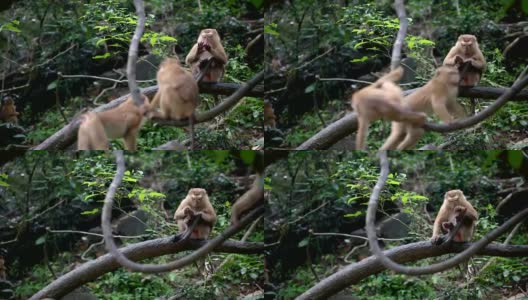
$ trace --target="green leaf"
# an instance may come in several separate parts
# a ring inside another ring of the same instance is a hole
[[[41,245],[45,243],[46,241],[46,235],[44,235],[40,237],[35,241],[35,245]]]
[[[47,86],[47,90],[49,90],[47,91],[55,89],[57,86],[58,81],[56,80],[52,82]]]
[[[309,243],[309,238],[306,238],[304,239],[298,243],[298,246],[299,248],[307,246]]]
[[[9,187],[10,186],[7,182],[0,180],[0,186],[5,187]]]
[[[240,156],[244,163],[248,165],[251,165],[255,159],[256,153],[255,151],[249,150],[241,150],[240,152]]]
[[[99,212],[99,208],[94,208],[94,209],[87,211],[85,211],[81,212],[81,215],[93,215],[98,213]]]
[[[305,88],[305,94],[308,94],[314,91],[316,86],[316,83],[312,83],[312,84]]]
[[[354,213],[346,214],[343,216],[348,218],[361,216],[364,213],[361,211],[357,211]]]
[[[263,1],[264,0],[250,0],[250,4],[251,3],[256,7],[254,8],[260,9],[262,7]]]
[[[161,36],[159,39],[160,41],[169,42],[177,42],[177,39],[170,36],[164,35],[165,36]]]

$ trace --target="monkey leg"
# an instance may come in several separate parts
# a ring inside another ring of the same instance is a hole
[[[420,128],[413,128],[410,126],[408,126],[407,134],[402,142],[398,145],[397,150],[406,150],[411,148],[415,146],[423,135],[424,134],[424,130]]]
[[[405,125],[402,123],[396,122],[392,122],[391,125],[391,132],[389,136],[385,142],[380,149],[381,150],[392,150],[396,149],[397,145],[404,139],[405,131]]]

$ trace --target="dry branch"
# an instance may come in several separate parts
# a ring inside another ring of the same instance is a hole
[[[212,116],[211,112],[220,113],[232,107],[232,102],[237,102],[234,99],[240,100],[240,90],[244,89],[247,93],[241,96],[248,96],[263,97],[263,87],[255,85],[259,82],[252,84],[248,89],[249,82],[243,85],[228,83],[218,83],[214,84],[206,83],[199,83],[200,93],[207,93],[224,94],[233,93],[227,98],[209,111],[197,115],[197,120],[212,119],[217,115]],[[40,144],[31,149],[33,150],[58,150],[65,149],[75,143],[79,126],[79,119],[77,118],[58,131]],[[126,94],[104,105],[98,107],[93,110],[95,112],[105,111],[116,107],[128,98],[131,94]],[[152,98],[158,89],[158,85],[142,89],[142,93]],[[185,124],[174,126],[186,126],[189,124],[185,122]],[[252,80],[261,74],[259,72]]]
[[[328,277],[322,280],[297,298],[297,300],[306,300],[325,299],[351,285],[356,284],[368,277],[386,270],[378,259],[374,256],[371,256],[354,264],[349,265]],[[413,262],[422,259],[444,255],[450,253],[457,253],[469,248],[472,243],[454,243],[450,245],[434,246],[428,241],[422,241],[392,248],[383,253],[398,263],[404,263]],[[528,256],[528,246],[515,246],[507,245],[491,244],[475,253],[479,255],[510,257],[521,257]]]
[[[94,281],[99,277],[120,267],[120,264],[113,258],[111,254],[107,254],[82,265],[72,271],[61,276],[44,288],[30,298],[32,300],[39,300],[46,297],[58,299],[88,282]],[[172,242],[172,237],[167,237],[141,242],[120,249],[130,260],[139,261],[150,258],[158,257],[169,254],[173,254],[181,251],[198,249],[209,241],[190,240],[184,244],[177,244]],[[264,243],[243,243],[236,241],[226,241],[214,249],[218,252],[248,254],[259,254],[264,252],[265,248]]]

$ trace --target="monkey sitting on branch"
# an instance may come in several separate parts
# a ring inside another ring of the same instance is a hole
[[[206,190],[201,188],[191,188],[186,197],[179,205],[174,215],[174,219],[177,223],[179,228],[179,233],[173,238],[173,242],[183,241],[187,239],[207,239],[209,236],[216,221],[216,213],[209,200]]]
[[[478,84],[483,73],[486,67],[486,61],[479,47],[476,36],[467,34],[464,34],[459,36],[455,45],[449,52],[443,61],[443,65],[450,66],[458,65],[461,77],[459,86],[464,87],[472,87]]]
[[[445,194],[443,203],[434,222],[433,229],[433,233],[431,239],[432,243],[437,245],[442,243],[443,240],[440,234],[442,233],[450,233],[458,227],[460,227],[455,233],[454,241],[461,242],[466,242],[471,240],[474,234],[475,227],[475,223],[478,219],[478,214],[471,204],[467,200],[461,190],[450,190]],[[462,223],[461,226],[457,224]]]
[[[405,70],[400,66],[394,70],[378,79],[378,80],[369,86],[360,90],[352,95],[352,106],[357,115],[358,125],[358,129],[356,135],[356,150],[366,149],[369,124],[376,120],[383,119],[408,123],[414,126],[420,126],[424,124],[427,116],[421,112],[417,112],[401,105],[403,97],[402,89],[394,83],[400,80]]]
[[[152,104],[153,111],[150,113],[150,117],[156,117],[165,119],[182,120],[188,118],[191,136],[191,149],[194,149],[194,133],[195,111],[199,101],[199,91],[197,83],[193,78],[191,74],[182,67],[178,58],[166,58],[161,64],[157,74],[157,79],[159,87],[153,99]],[[154,111],[159,105],[161,112]]]
[[[222,45],[220,37],[216,29],[203,29],[200,33],[196,44],[192,48],[186,58],[186,62],[191,68],[192,74],[196,81],[211,82],[217,82],[222,79],[225,72],[225,66],[227,63],[228,58]]]

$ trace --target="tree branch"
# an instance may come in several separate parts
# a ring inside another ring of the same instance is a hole
[[[380,261],[376,256],[371,256],[356,263],[347,266],[316,284],[297,298],[297,300],[307,300],[326,299],[351,285],[359,283],[363,279],[386,270]],[[422,241],[392,248],[383,252],[387,256],[393,260],[400,263],[414,262],[418,260],[447,254],[460,252],[471,247],[472,243],[454,243],[450,245],[444,244],[440,246],[434,246],[428,241]],[[477,255],[497,256],[508,257],[521,257],[528,256],[528,245],[518,246],[491,244],[483,248],[478,250]]]
[[[143,99],[140,95],[140,91],[136,81],[136,65],[138,57],[138,48],[139,42],[143,34],[145,23],[145,15],[144,4],[142,0],[134,0],[134,4],[136,8],[136,13],[138,16],[138,20],[134,34],[129,48],[129,52],[127,66],[127,73],[128,85],[130,90],[131,96],[136,106],[140,107],[143,103]]]
[[[157,264],[143,264],[137,263],[131,260],[118,250],[113,238],[111,228],[111,214],[113,203],[113,198],[117,189],[121,182],[125,171],[125,165],[123,151],[119,150],[114,152],[116,159],[117,170],[114,178],[110,186],[106,195],[102,213],[102,221],[101,225],[106,248],[115,258],[121,265],[132,271],[151,273],[167,272],[190,264],[196,260],[204,256],[240,230],[262,214],[264,210],[264,206],[262,205],[251,211],[235,225],[228,227],[222,234],[210,240],[196,251],[184,257],[168,263],[159,265]],[[253,192],[251,189],[241,196],[242,198]]]
[[[45,287],[29,299],[34,300],[39,300],[47,297],[50,298],[59,299],[70,292],[87,283],[95,280],[106,273],[111,272],[122,266],[109,253],[94,260],[90,261],[63,275]],[[177,244],[172,242],[172,237],[166,237],[133,244],[119,250],[131,260],[137,261],[176,253],[181,251],[198,249],[209,241],[191,240],[184,244]],[[246,254],[261,254],[266,248],[263,243],[243,243],[236,241],[226,241],[214,249],[218,252]]]
[[[396,40],[393,46],[393,49],[391,57],[391,70],[395,69],[400,65],[401,57],[401,50],[403,45],[407,30],[408,25],[408,21],[406,17],[405,7],[403,1],[404,0],[395,0],[394,7],[398,16],[399,22],[400,24]]]

